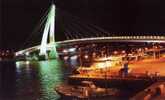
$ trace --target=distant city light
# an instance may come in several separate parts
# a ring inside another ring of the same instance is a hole
[[[122,52],[123,54],[126,53],[124,49]]]
[[[15,64],[16,64],[16,68],[19,68],[21,64],[19,64],[21,63],[17,61]]]
[[[76,48],[71,48],[67,51],[71,52],[75,52],[76,50]]]
[[[148,48],[145,48],[145,50],[148,50]]]
[[[29,65],[31,63],[28,61],[26,61],[26,65]]]
[[[114,51],[114,54],[118,54],[118,52],[116,51]]]
[[[140,48],[137,50],[140,52],[143,50]]]
[[[65,55],[64,60],[68,60],[68,58],[70,57],[66,56]]]
[[[85,55],[84,58],[87,59],[90,57],[87,55]]]
[[[72,55],[71,60],[74,60],[78,58],[78,56],[76,55],[74,56],[73,57]]]
[[[68,53],[68,50],[64,49],[63,52],[64,53]]]

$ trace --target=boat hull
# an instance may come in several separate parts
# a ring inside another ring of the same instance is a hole
[[[61,97],[60,99],[63,100],[67,100],[65,99],[70,100],[90,100],[88,99],[93,100],[104,100],[108,99],[119,100],[121,99],[118,99],[122,97],[121,92],[117,91],[119,90],[113,89],[107,89],[99,88],[100,90],[101,91],[101,89],[105,91],[100,92],[92,92],[88,91],[88,92],[83,90],[80,91],[79,92],[80,88],[75,88],[75,86],[71,85],[60,85],[56,87],[55,90]],[[97,90],[96,88],[95,91]]]

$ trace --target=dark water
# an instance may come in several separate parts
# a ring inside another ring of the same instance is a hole
[[[59,99],[59,95],[54,91],[54,87],[59,84],[65,81],[65,79],[68,75],[71,72],[67,69],[71,69],[63,62],[59,60],[51,60],[50,61],[46,61],[22,62],[11,62],[13,61],[7,62],[0,62],[0,100],[55,100]]]

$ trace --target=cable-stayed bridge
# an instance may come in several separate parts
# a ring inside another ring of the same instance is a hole
[[[71,18],[68,20],[62,20],[68,23],[67,24],[63,24],[64,28],[65,28],[63,32],[66,38],[66,40],[62,41],[55,41],[55,14],[56,10],[55,5],[52,5],[49,10],[49,11],[44,20],[45,22],[42,39],[40,45],[30,47],[23,50],[21,50],[15,53],[16,57],[17,56],[21,54],[29,55],[29,53],[39,50],[38,55],[43,56],[45,56],[47,59],[50,55],[51,56],[54,58],[58,57],[58,54],[56,50],[57,45],[65,46],[66,45],[80,44],[87,43],[106,42],[165,42],[165,36],[157,36],[159,35],[151,36],[147,36],[149,35],[144,36],[136,35],[137,36],[131,35],[130,34],[132,33],[122,32],[121,32],[121,36],[117,35],[117,33],[113,32],[110,33],[99,27],[98,27],[95,25],[84,22],[81,22],[78,18],[74,16],[64,12],[64,15]],[[123,34],[127,34],[127,37],[126,35],[122,35]],[[30,39],[28,42],[31,41]],[[49,54],[48,52],[49,50]]]

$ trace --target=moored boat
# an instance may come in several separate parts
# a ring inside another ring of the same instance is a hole
[[[93,82],[89,81],[83,81],[82,80],[81,85],[76,85],[62,84],[60,85],[55,88],[56,92],[58,93],[63,97],[82,99],[93,99],[105,97],[117,97],[115,96],[120,95],[120,91],[118,89],[112,88],[105,88],[97,87]]]

